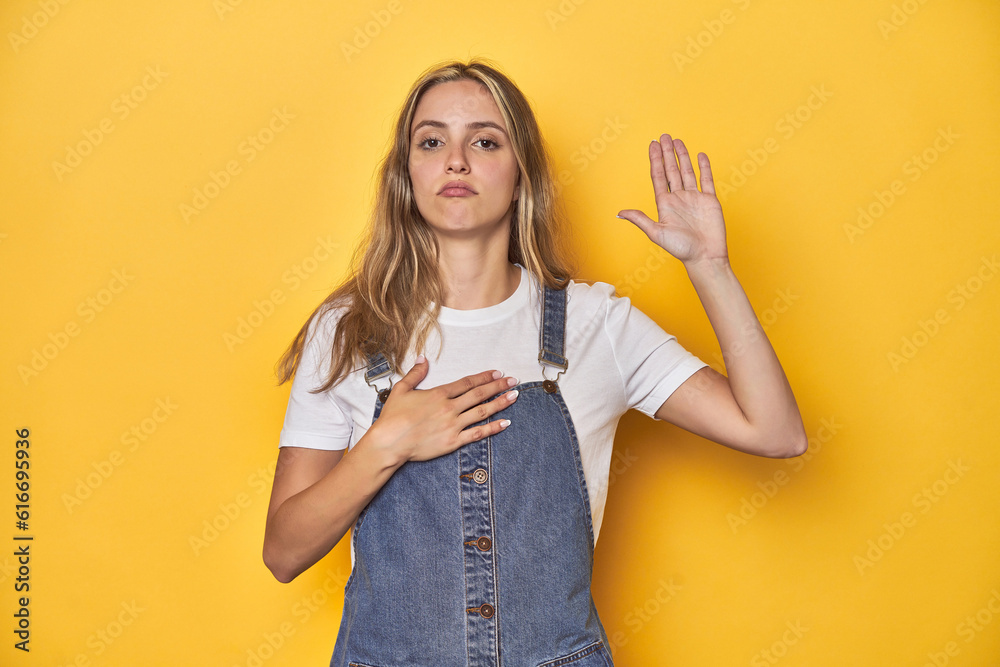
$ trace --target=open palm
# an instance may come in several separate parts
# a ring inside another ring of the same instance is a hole
[[[681,139],[671,139],[670,135],[663,134],[659,141],[651,141],[649,149],[650,169],[659,220],[654,221],[641,211],[630,209],[620,211],[618,217],[626,219],[642,229],[652,241],[686,264],[708,259],[728,259],[724,222],[721,205],[716,195],[708,156],[699,152],[698,158],[701,181],[700,191],[689,153]]]

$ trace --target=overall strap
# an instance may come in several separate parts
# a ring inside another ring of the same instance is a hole
[[[539,350],[539,362],[565,371],[568,367],[568,361],[564,355],[565,341],[566,288],[555,290],[543,285]]]
[[[393,373],[393,369],[389,361],[380,350],[374,354],[364,353],[368,364],[365,374],[365,381],[376,391],[377,397],[375,415],[375,419],[379,416],[382,405],[387,399],[392,386],[391,376]],[[389,386],[385,389],[379,390],[375,381],[388,376],[390,376]]]
[[[387,358],[380,351],[374,354],[365,354],[368,365],[365,374],[365,379],[367,383],[371,385],[377,380],[391,375],[393,371]]]

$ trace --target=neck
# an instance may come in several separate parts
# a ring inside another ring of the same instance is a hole
[[[521,270],[507,259],[507,243],[487,245],[473,242],[453,242],[439,242],[440,252],[440,262],[443,296],[441,305],[458,310],[469,310],[489,307],[500,303],[510,297],[518,288]]]

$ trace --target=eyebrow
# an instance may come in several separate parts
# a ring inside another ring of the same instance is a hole
[[[506,131],[501,126],[494,122],[490,121],[476,121],[465,124],[468,129],[475,129],[492,128],[500,132],[506,136]],[[412,134],[416,134],[419,129],[424,126],[429,126],[443,129],[447,129],[447,124],[441,121],[433,120],[423,120],[413,128]]]

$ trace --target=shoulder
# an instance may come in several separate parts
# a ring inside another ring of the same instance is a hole
[[[577,280],[571,280],[566,287],[567,297],[567,309],[576,312],[603,313],[623,307],[629,307],[630,303],[628,299],[618,297],[614,286],[604,282],[596,282],[590,283]]]
[[[318,335],[324,337],[332,337],[341,319],[350,309],[350,302],[349,297],[344,297],[335,302],[323,304],[313,312],[308,323],[308,330],[310,339]]]
[[[296,376],[301,375],[309,379],[308,385],[324,383],[334,360],[332,354],[339,324],[349,309],[344,303],[323,303],[313,311],[305,325],[305,337],[301,340],[300,357],[296,370]]]
[[[673,337],[661,329],[659,325],[633,304],[628,296],[618,296],[614,285],[603,282],[588,283],[574,280],[570,282],[567,288],[567,317],[569,321],[600,323],[605,332],[613,339],[616,345],[625,345],[626,341],[643,340],[650,338]]]
[[[324,374],[328,372],[338,327],[343,317],[350,309],[343,303],[323,303],[313,311],[304,328],[304,335],[297,344],[301,346],[301,357],[296,372],[302,372],[305,365],[308,370],[304,372],[316,374]]]

